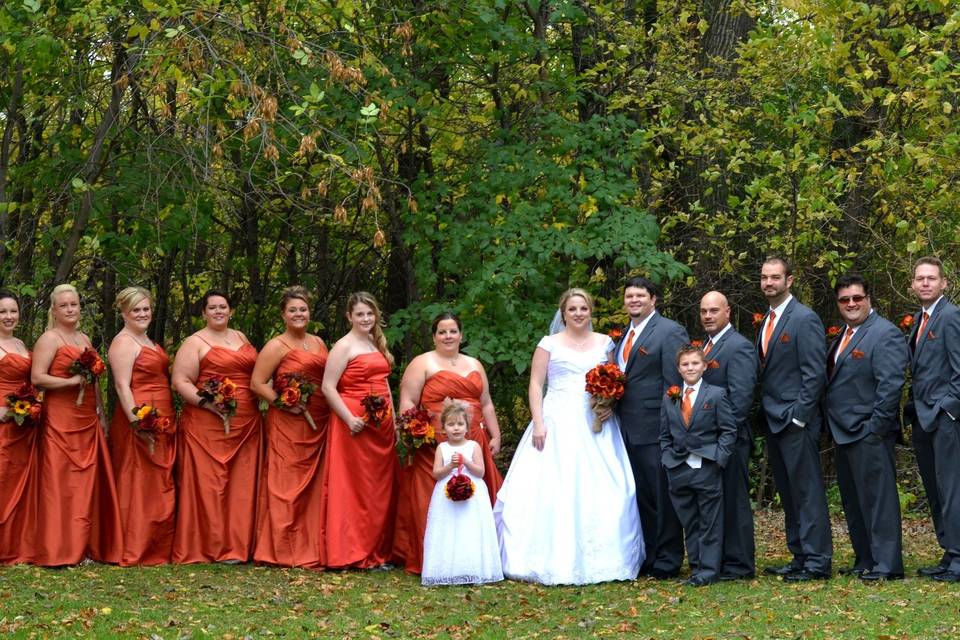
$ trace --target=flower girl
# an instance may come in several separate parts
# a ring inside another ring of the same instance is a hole
[[[490,501],[484,481],[484,464],[481,450],[477,442],[465,439],[469,423],[466,406],[461,402],[453,400],[446,403],[439,418],[447,440],[439,444],[435,454],[433,474],[437,481],[430,503],[425,534],[422,579],[422,585],[467,584],[495,582],[503,579],[499,548]]]

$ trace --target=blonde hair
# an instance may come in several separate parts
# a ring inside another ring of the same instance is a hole
[[[149,300],[152,309],[154,304],[154,300],[151,292],[142,287],[136,286],[132,286],[123,289],[116,297],[115,302],[115,308],[122,313],[126,313],[144,299]]]
[[[591,294],[584,289],[576,287],[566,290],[561,296],[559,302],[559,308],[561,317],[565,325],[564,308],[569,300],[574,297],[582,297],[586,302],[591,314],[593,313],[594,306],[594,302]]]
[[[50,305],[48,311],[48,315],[47,330],[51,330],[57,325],[54,317],[54,308],[57,297],[64,293],[71,293],[80,298],[78,290],[71,284],[65,283],[55,286],[50,295]]]
[[[368,292],[364,291],[357,291],[350,295],[347,304],[347,313],[350,314],[357,304],[363,304],[369,307],[374,313],[375,321],[372,333],[373,340],[375,345],[391,366],[394,364],[394,357],[389,351],[386,338],[383,332],[383,326],[385,326],[376,298]]]
[[[459,400],[446,398],[443,404],[440,416],[440,424],[442,428],[451,416],[462,415],[468,427],[470,423],[470,412],[467,404]]]

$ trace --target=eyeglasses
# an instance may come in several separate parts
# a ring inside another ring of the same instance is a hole
[[[837,298],[838,303],[843,304],[848,304],[851,302],[858,304],[864,301],[868,296],[864,295],[852,295],[850,296],[843,296]]]

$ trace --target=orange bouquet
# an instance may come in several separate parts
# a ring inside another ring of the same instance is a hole
[[[602,432],[602,422],[597,413],[602,408],[611,408],[624,394],[625,375],[615,363],[604,363],[596,366],[586,373],[586,391],[591,395],[590,404],[595,414],[592,427],[594,433]]]
[[[364,417],[366,422],[365,426],[373,428],[378,428],[391,417],[392,410],[389,402],[386,396],[378,395],[370,393],[362,399],[362,405],[365,411]]]
[[[313,430],[317,430],[316,423],[306,407],[310,398],[316,391],[316,387],[303,373],[291,372],[282,374],[274,379],[274,389],[278,395],[273,404],[280,408],[292,408],[300,406],[305,420]]]
[[[154,453],[156,435],[174,433],[174,422],[167,416],[163,416],[156,407],[146,403],[133,408],[135,420],[131,422],[131,426],[141,438],[147,442],[150,453]]]
[[[39,424],[41,412],[42,395],[30,382],[25,382],[13,393],[8,394],[5,399],[6,405],[8,409],[7,416],[19,426],[27,425],[33,427]]]
[[[85,347],[78,358],[72,362],[69,368],[69,372],[73,375],[81,375],[84,381],[80,388],[76,402],[77,407],[82,405],[86,386],[90,384],[106,371],[106,367],[99,355],[95,350],[89,347]]]
[[[237,386],[230,378],[217,375],[207,379],[198,388],[198,394],[204,401],[212,404],[222,416],[225,435],[230,433],[230,417],[236,414],[237,407],[236,392]]]
[[[399,432],[396,446],[398,454],[402,462],[410,460],[415,450],[425,445],[436,444],[435,430],[428,411],[420,407],[414,407],[401,413],[398,419]]]

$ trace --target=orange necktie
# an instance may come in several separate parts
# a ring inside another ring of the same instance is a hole
[[[694,392],[694,387],[688,387],[685,391],[681,406],[681,416],[684,422],[685,427],[689,428],[692,416],[692,404],[689,396]]]
[[[916,345],[918,346],[923,337],[925,329],[929,319],[929,314],[925,310],[922,315],[921,323],[917,333],[916,340]]]
[[[623,358],[625,366],[628,363],[633,344],[634,332],[632,328],[628,334],[624,347],[623,352]]]
[[[768,346],[774,330],[774,322],[776,318],[776,315],[775,311],[771,310],[768,317],[764,331],[763,342],[763,354],[766,355],[768,351]]]
[[[854,332],[852,328],[848,327],[836,353],[837,360],[839,358],[848,344]]]
[[[709,339],[706,344],[703,350],[704,356],[708,355],[710,352],[713,346],[712,339]]]

